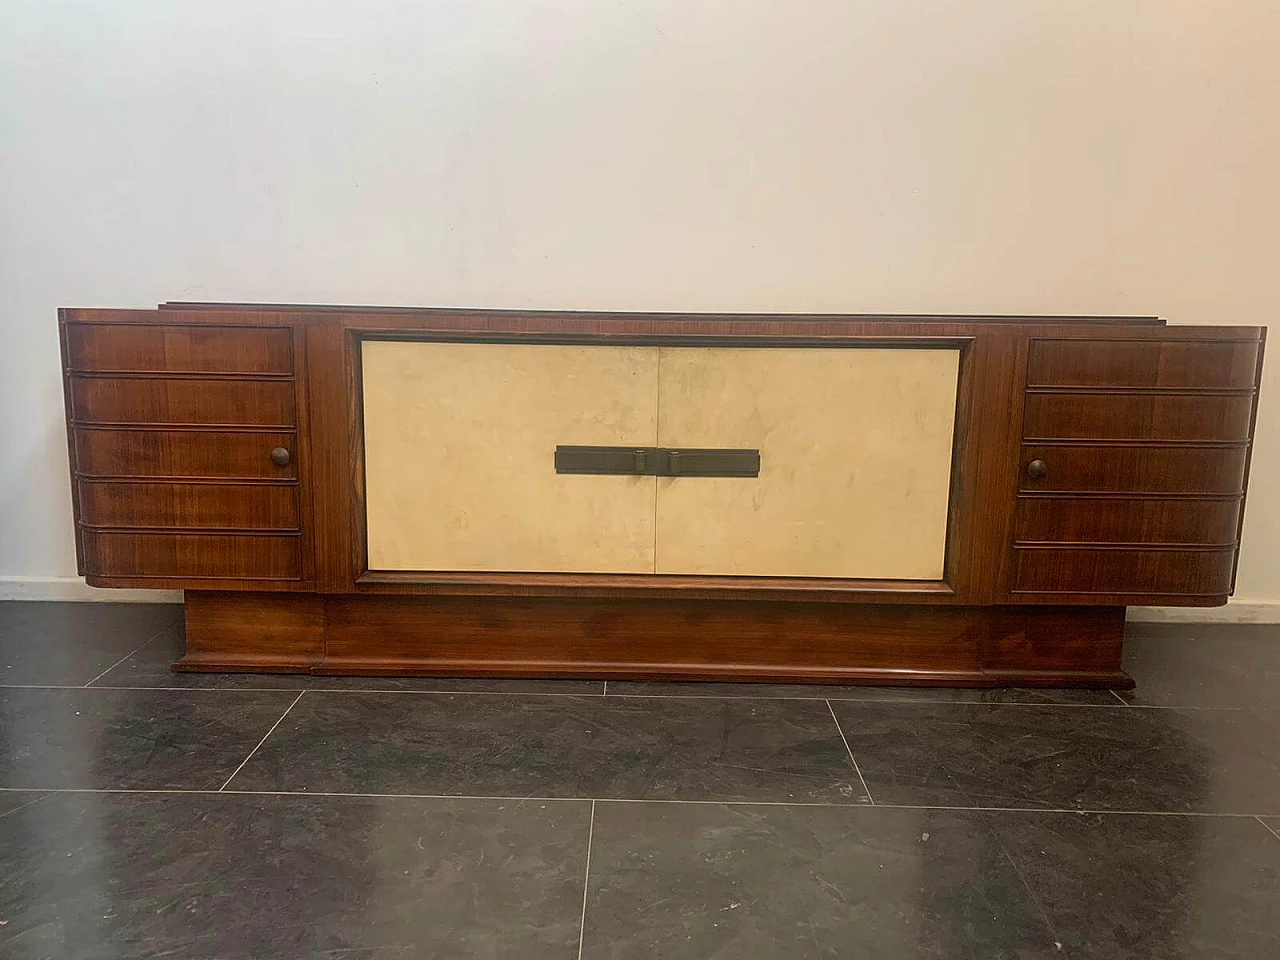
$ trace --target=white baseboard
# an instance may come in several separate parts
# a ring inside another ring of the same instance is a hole
[[[179,591],[120,589],[105,589],[90,587],[79,577],[0,577],[0,600],[119,602],[152,603],[180,603],[184,595]],[[1220,607],[1129,607],[1127,616],[1129,620],[1144,622],[1221,623],[1280,623],[1280,600],[1239,600]]]
[[[1151,622],[1190,623],[1280,623],[1280,600],[1234,600],[1222,607],[1129,607],[1126,618],[1131,621]]]
[[[159,603],[182,603],[182,591],[171,591],[128,589],[106,589],[90,587],[80,577],[0,577],[0,600],[63,601]]]

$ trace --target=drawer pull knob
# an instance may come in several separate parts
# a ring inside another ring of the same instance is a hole
[[[286,448],[280,447],[276,447],[270,452],[270,461],[277,466],[283,467],[289,465],[291,458],[290,452]]]
[[[1040,459],[1034,459],[1026,466],[1028,476],[1034,479],[1042,479],[1047,476],[1047,465],[1045,461]]]

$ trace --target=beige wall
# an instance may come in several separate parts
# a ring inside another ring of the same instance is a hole
[[[1144,312],[1186,323],[1266,323],[1273,312],[1280,205],[1280,7],[1254,0],[630,0],[598,3],[543,0],[248,2],[11,0],[0,7],[0,354],[0,577],[64,577],[74,572],[53,310],[60,303],[145,306],[169,297],[554,307],[871,311]],[[1280,496],[1280,398],[1273,363],[1267,377],[1238,592],[1243,599],[1280,600]]]

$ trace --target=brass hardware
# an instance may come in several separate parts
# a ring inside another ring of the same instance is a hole
[[[562,445],[555,448],[555,470],[559,474],[662,476],[677,477],[759,477],[760,452],[752,449],[655,448]]]
[[[280,447],[276,447],[270,452],[270,461],[277,466],[283,467],[289,465],[291,458],[290,452],[286,448]]]
[[[1045,461],[1041,459],[1035,459],[1028,464],[1026,469],[1028,476],[1034,479],[1041,479],[1047,476],[1047,465]]]

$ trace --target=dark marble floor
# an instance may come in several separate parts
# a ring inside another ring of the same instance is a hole
[[[183,648],[179,609],[157,605],[0,603],[0,958],[348,958],[735,958],[1277,958],[1280,947],[1280,626],[1131,625],[1127,667],[1140,684],[1135,691],[926,691],[829,686],[362,679],[171,674],[167,667]]]

